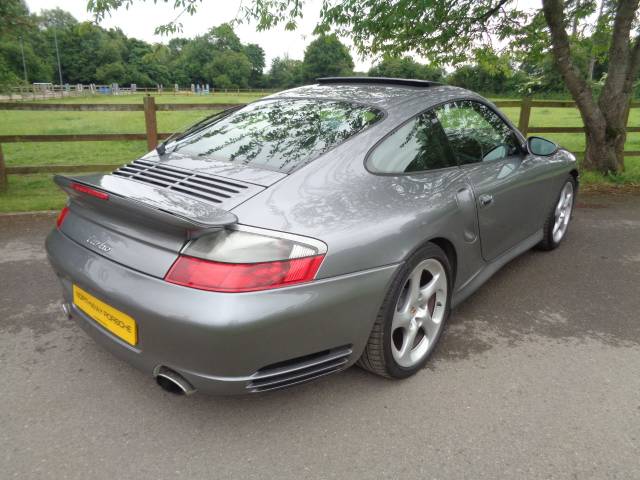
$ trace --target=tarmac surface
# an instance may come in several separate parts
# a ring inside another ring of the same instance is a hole
[[[154,380],[116,359],[92,342],[77,325],[65,318],[60,309],[60,289],[44,255],[43,240],[54,222],[54,216],[0,216],[0,365],[3,383],[0,393],[0,477],[25,479],[210,478],[404,478],[408,479],[593,478],[640,479],[640,196],[585,196],[581,196],[567,237],[561,248],[549,253],[531,251],[510,263],[453,313],[442,341],[427,367],[414,377],[399,383],[378,378],[357,368],[285,391],[240,397],[174,396],[159,389]]]

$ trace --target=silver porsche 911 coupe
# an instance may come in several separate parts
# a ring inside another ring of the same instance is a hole
[[[468,297],[505,263],[533,247],[555,249],[567,232],[578,182],[576,160],[573,154],[538,136],[527,139],[489,102],[471,91],[426,81],[356,77],[319,79],[317,84],[288,90],[212,116],[162,144],[157,149],[109,174],[54,178],[70,197],[46,243],[48,257],[63,286],[64,311],[112,353],[151,375],[165,390],[188,394],[197,390],[225,394],[267,391],[297,384],[345,369],[355,363],[372,372],[390,378],[405,378],[422,368],[437,344],[451,309]]]

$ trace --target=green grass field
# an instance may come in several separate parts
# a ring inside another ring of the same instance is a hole
[[[17,134],[138,133],[144,132],[143,112],[78,112],[0,111],[0,134],[5,135]],[[115,164],[128,162],[145,153],[146,143],[142,141],[122,142],[102,142],[15,143],[2,145],[7,166],[36,165]],[[65,198],[52,183],[50,174],[10,175],[8,192],[0,195],[0,212],[58,209],[64,204]],[[530,126],[581,126],[582,122],[576,109],[533,108]],[[257,99],[260,94],[217,93],[209,96],[162,95],[156,96],[156,103],[245,103]],[[191,111],[157,112],[158,130],[162,132],[179,131],[214,111]],[[640,158],[626,158],[626,172],[616,178],[607,178],[588,172],[583,175],[583,184],[604,183],[629,183],[640,184]],[[142,95],[121,95],[48,100],[49,103],[142,103]],[[546,136],[571,150],[584,151],[584,134],[547,134]],[[628,135],[627,150],[640,150],[640,133],[633,133]],[[632,109],[629,125],[640,125],[640,109]],[[519,108],[502,109],[516,123],[519,115]]]

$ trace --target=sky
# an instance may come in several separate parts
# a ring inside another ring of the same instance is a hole
[[[302,60],[305,48],[313,39],[313,30],[318,20],[322,0],[305,0],[304,18],[299,21],[296,31],[285,31],[283,27],[277,27],[269,31],[257,32],[253,24],[236,25],[235,30],[243,43],[257,43],[265,50],[267,70],[274,57],[287,55],[291,58]],[[99,24],[105,28],[119,27],[127,36],[137,38],[151,43],[158,42],[166,42],[172,37],[154,35],[155,26],[167,23],[178,15],[179,11],[173,9],[173,2],[166,3],[160,0],[155,5],[152,0],[138,0],[129,10],[121,9],[114,12]],[[191,37],[204,33],[212,27],[231,20],[236,16],[241,0],[203,0],[194,16],[185,14],[180,17],[180,21],[183,25],[183,32],[174,36]],[[37,13],[43,9],[61,8],[69,12],[80,21],[93,20],[93,16],[86,11],[86,0],[25,0],[31,12]],[[355,70],[365,72],[375,63],[374,59],[360,57],[347,39],[341,39],[350,49],[355,65]],[[517,0],[515,3],[521,8],[540,8],[540,0]]]

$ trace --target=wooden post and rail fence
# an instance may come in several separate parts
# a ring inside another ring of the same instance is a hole
[[[75,104],[10,102],[0,103],[0,110],[47,111],[77,111],[81,112],[94,111],[143,111],[145,121],[145,133],[74,134],[20,135],[0,135],[0,192],[7,189],[7,175],[32,174],[36,173],[87,172],[110,171],[121,166],[114,164],[62,165],[6,166],[2,148],[2,143],[92,141],[133,141],[146,140],[148,150],[155,148],[159,141],[172,134],[157,131],[156,111],[213,110],[222,110],[236,106],[239,104],[226,104],[204,103],[156,104],[154,96],[144,96],[142,104]],[[530,125],[531,109],[536,108],[577,108],[574,101],[554,101],[536,100],[526,97],[521,100],[513,100],[495,101],[496,106],[503,108],[520,108],[518,128],[524,135],[554,133],[584,133],[584,127],[563,127],[559,126],[543,127]],[[640,151],[625,151],[625,156],[640,156]],[[640,127],[627,127],[627,132],[640,132]],[[640,102],[632,102],[630,108],[640,108]],[[579,155],[584,152],[575,152]]]

